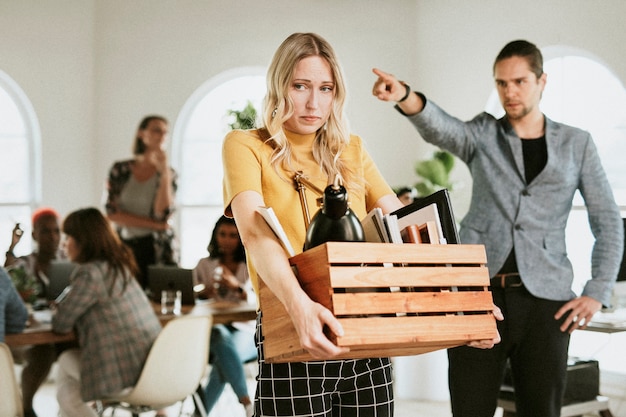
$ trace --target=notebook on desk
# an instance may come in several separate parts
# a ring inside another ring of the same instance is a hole
[[[148,268],[148,278],[151,297],[155,302],[160,302],[161,292],[164,290],[180,290],[182,295],[182,305],[195,305],[195,297],[193,289],[193,283],[192,270],[175,266],[161,265],[150,265]]]

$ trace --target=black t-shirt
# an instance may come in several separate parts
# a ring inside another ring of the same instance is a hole
[[[545,135],[541,137],[533,139],[521,139],[523,154],[525,175],[526,183],[529,184],[543,169],[547,162],[547,149]],[[509,255],[498,273],[513,273],[518,271],[515,255],[515,248],[513,247]]]

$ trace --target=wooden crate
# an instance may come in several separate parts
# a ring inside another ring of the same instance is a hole
[[[329,242],[290,258],[290,262],[305,292],[314,300],[329,308],[342,324],[345,336],[328,335],[336,345],[349,347],[351,351],[339,358],[354,358],[413,355],[461,345],[473,340],[491,339],[497,334],[487,268],[484,245],[447,245]],[[263,321],[265,359],[269,362],[305,361],[313,359],[301,346],[295,329],[283,305],[260,279],[259,295]]]

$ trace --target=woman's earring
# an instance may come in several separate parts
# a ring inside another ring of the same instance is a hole
[[[277,112],[277,107],[275,107],[271,115],[272,119],[273,118],[276,116]]]

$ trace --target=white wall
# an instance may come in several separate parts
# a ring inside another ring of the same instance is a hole
[[[43,2],[28,0],[18,2],[0,0],[0,68],[17,82],[31,101],[38,118],[41,130],[43,204],[56,206],[63,214],[76,207],[97,202],[94,185],[99,174],[93,170],[96,159],[94,152],[96,142],[93,134],[94,112],[93,48],[94,36],[94,2],[69,1]]]
[[[96,49],[96,103],[97,147],[102,156],[96,164],[98,172],[106,172],[111,161],[128,155],[134,129],[142,115],[153,112],[166,114],[173,122],[185,102],[197,88],[210,78],[229,68],[241,66],[267,66],[274,51],[286,36],[295,31],[315,31],[327,38],[335,47],[344,65],[351,90],[349,113],[354,127],[374,148],[377,143],[382,152],[376,152],[376,158],[382,164],[387,159],[401,159],[401,165],[389,164],[388,175],[390,181],[403,181],[402,167],[409,167],[418,155],[417,150],[406,152],[391,152],[380,145],[391,136],[386,126],[373,124],[371,120],[377,110],[372,104],[376,104],[370,92],[374,78],[369,68],[383,60],[409,73],[411,61],[397,40],[406,32],[402,28],[411,27],[415,19],[413,1],[397,1],[391,10],[380,1],[340,1],[295,2],[283,0],[266,3],[255,1],[226,2],[210,1],[155,2],[149,1],[115,1],[97,2]],[[414,141],[414,137],[405,137],[407,144]]]
[[[522,3],[509,0],[475,0],[467,3],[450,0],[397,0],[390,2],[367,0],[272,1],[164,0],[22,0],[0,0],[0,68],[14,78],[32,101],[41,125],[43,157],[43,203],[53,205],[64,213],[81,206],[101,204],[103,182],[112,161],[129,156],[134,132],[141,117],[149,113],[162,113],[174,123],[183,104],[203,82],[225,70],[237,66],[267,65],[278,44],[293,31],[316,31],[333,43],[344,66],[350,89],[349,113],[354,132],[363,135],[373,156],[392,186],[415,182],[413,167],[416,160],[429,156],[432,147],[421,142],[411,126],[387,104],[378,102],[369,94],[374,77],[369,70],[375,66],[389,70],[432,98],[453,114],[465,119],[482,110],[491,88],[491,65],[496,54],[505,43],[515,38],[527,38],[542,47],[560,44],[586,49],[604,60],[622,79],[626,81],[626,56],[621,49],[626,42],[626,31],[620,30],[620,21],[626,14],[626,2],[619,0],[532,0]],[[465,213],[471,183],[464,166],[459,165],[453,174],[458,186],[453,198],[458,217]]]

